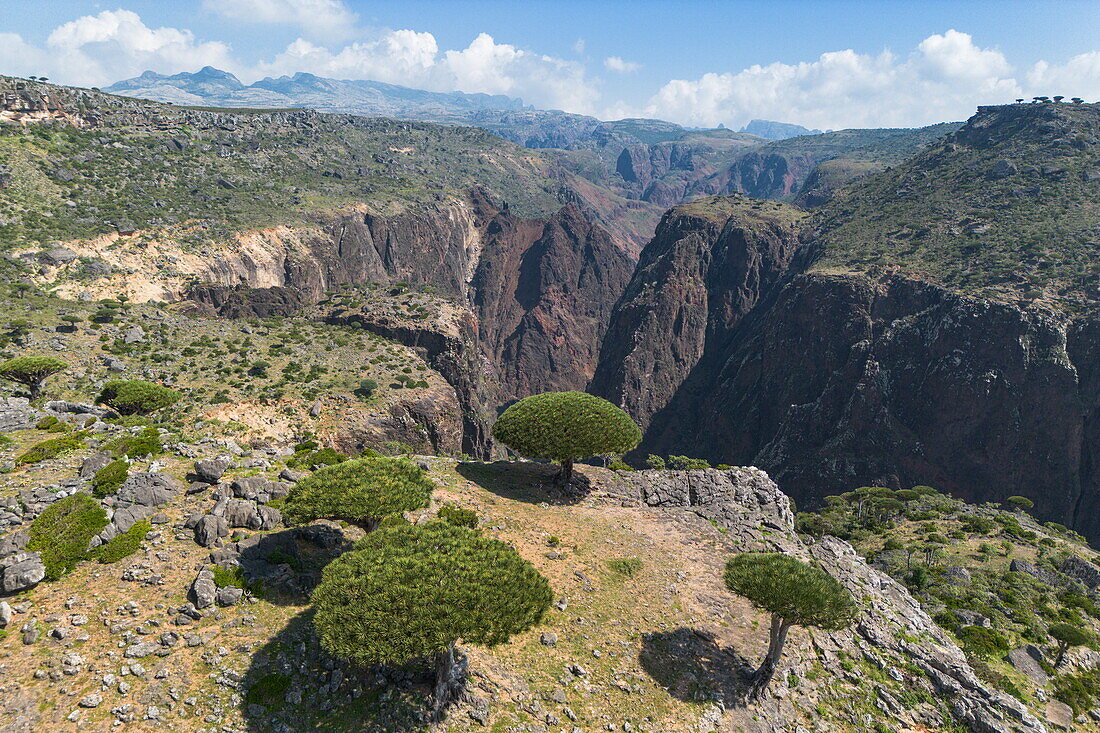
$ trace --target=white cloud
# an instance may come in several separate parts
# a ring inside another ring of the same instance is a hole
[[[44,72],[53,73],[45,53],[40,49],[24,41],[18,34],[10,33],[0,33],[0,73],[23,77],[31,75],[40,75]]]
[[[248,23],[291,25],[299,28],[311,38],[322,40],[344,40],[354,35],[357,16],[340,0],[204,0],[203,5],[206,9],[231,20]]]
[[[349,44],[335,51],[302,39],[296,40],[270,62],[260,64],[251,71],[252,75],[281,75],[302,71],[344,79],[369,79],[435,91],[460,91],[471,93],[507,94],[544,108],[559,108],[571,111],[590,112],[595,109],[599,94],[594,82],[587,77],[582,64],[524,50],[509,44],[498,43],[488,34],[479,34],[465,49],[440,51],[433,34],[408,30],[386,31],[372,40]]]
[[[573,52],[580,56],[584,55],[586,51],[586,40],[583,38],[578,38],[574,43],[572,47]]]
[[[107,83],[138,74],[149,68],[168,73],[194,70],[206,65],[230,68],[236,66],[230,57],[228,46],[220,42],[198,42],[190,31],[167,27],[152,29],[145,25],[135,12],[124,10],[115,10],[82,17],[59,26],[48,37],[45,58],[53,76],[67,83],[88,85]]]
[[[752,118],[775,119],[823,128],[919,125],[968,117],[979,104],[1002,103],[1022,95],[1022,86],[1012,75],[1012,68],[1001,52],[976,46],[969,34],[952,30],[925,38],[911,54],[903,58],[886,51],[874,56],[847,50],[824,53],[817,60],[795,64],[773,63],[766,66],[753,66],[736,73],[708,73],[695,80],[671,80],[650,100],[645,113],[696,125],[740,125]]]
[[[604,67],[610,71],[623,74],[635,72],[641,68],[641,64],[634,62],[625,60],[620,57],[614,56],[604,59]]]
[[[1075,56],[1062,65],[1053,65],[1043,61],[1038,62],[1028,71],[1027,80],[1030,89],[1029,94],[1052,96],[1058,94],[1068,97],[1080,97],[1092,101],[1100,99],[1100,51],[1092,51]]]

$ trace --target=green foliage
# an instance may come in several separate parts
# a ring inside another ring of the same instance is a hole
[[[662,457],[654,454],[649,454],[645,461],[646,468],[657,470],[662,470],[666,468],[666,462]]]
[[[69,432],[72,430],[72,426],[52,415],[48,415],[40,420],[36,425],[36,429],[49,432],[60,433]]]
[[[91,482],[93,493],[97,498],[102,498],[117,492],[128,476],[128,463],[123,460],[114,460],[95,473]]]
[[[295,484],[286,498],[283,508],[284,515],[292,522],[306,522],[318,519],[343,520],[370,527],[386,516],[425,507],[435,486],[421,469],[405,459],[382,457],[355,459],[322,468]]]
[[[1048,632],[1051,637],[1063,644],[1070,646],[1079,646],[1089,644],[1092,639],[1092,635],[1078,626],[1067,623],[1055,623],[1050,626]]]
[[[439,519],[450,524],[463,527],[476,528],[479,523],[479,518],[476,512],[471,509],[464,508],[451,504],[445,504],[439,508],[438,517]]]
[[[389,527],[372,533],[326,567],[312,598],[315,610],[314,622],[323,646],[334,655],[356,664],[401,664],[435,655],[449,648],[457,640],[493,647],[540,622],[553,597],[547,580],[511,546],[468,529],[434,521],[426,525]]]
[[[42,441],[32,446],[15,458],[17,464],[31,464],[54,458],[85,447],[84,433],[74,433]]]
[[[46,579],[57,580],[72,569],[78,562],[87,558],[89,541],[108,524],[106,511],[88,494],[77,493],[54,502],[33,520],[29,529],[30,538],[26,550],[40,552],[46,571]]]
[[[158,428],[148,426],[137,435],[121,437],[105,445],[104,449],[119,455],[123,455],[132,458],[140,458],[159,455],[163,450],[163,446]]]
[[[347,456],[339,453],[329,446],[324,448],[314,449],[309,448],[298,450],[287,461],[287,466],[291,468],[300,468],[311,469],[315,466],[326,466],[339,464],[347,460]],[[315,448],[317,444],[311,441],[307,443]]]
[[[634,468],[620,459],[616,459],[611,461],[608,465],[608,469],[615,471],[633,471]]]
[[[247,588],[247,583],[242,570],[239,566],[225,567],[218,565],[213,565],[211,568],[215,585],[219,588],[230,587],[235,587],[243,589]]]
[[[33,398],[37,396],[45,379],[66,369],[68,365],[61,360],[48,356],[19,356],[0,364],[0,378],[18,383],[27,387]]]
[[[174,404],[183,396],[176,390],[143,380],[115,380],[105,383],[95,403],[104,404],[123,415],[146,415]]]
[[[642,560],[632,557],[627,558],[616,558],[607,561],[607,565],[612,572],[628,577],[633,577],[639,573],[643,569],[643,564]]]
[[[561,461],[572,461],[606,453],[623,454],[634,448],[641,439],[640,429],[626,413],[608,401],[585,393],[572,391],[544,393],[523,399],[508,408],[493,426],[493,437],[527,458]]]
[[[1076,674],[1066,674],[1058,676],[1054,681],[1054,697],[1070,706],[1076,714],[1082,714],[1095,706],[1100,696],[1100,669],[1094,669]]]
[[[711,467],[708,461],[704,459],[691,458],[686,456],[670,455],[668,458],[668,467],[674,470],[690,470],[707,469]]]
[[[101,563],[108,564],[116,562],[135,553],[140,547],[147,534],[152,530],[152,524],[147,520],[143,520],[136,523],[127,531],[118,535],[92,551],[89,555]]]
[[[958,630],[957,635],[966,650],[980,657],[998,657],[1006,653],[1009,648],[1009,642],[1003,634],[994,629],[971,625],[962,627]]]
[[[1004,500],[1007,503],[1020,510],[1026,509],[1030,509],[1034,507],[1034,502],[1028,498],[1023,496],[1011,496]]]
[[[780,617],[790,623],[832,630],[841,629],[852,623],[858,612],[854,598],[841,584],[823,570],[784,554],[748,552],[740,554],[730,559],[726,565],[724,580],[729,590],[748,599],[758,608]]]

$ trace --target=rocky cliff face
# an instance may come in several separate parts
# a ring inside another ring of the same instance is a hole
[[[639,453],[690,454],[725,463],[751,463],[766,468],[795,499],[809,501],[862,485],[908,486],[926,483],[972,502],[994,501],[1021,494],[1034,498],[1038,515],[1095,536],[1100,532],[1096,426],[1098,326],[1092,318],[1069,323],[1052,313],[958,295],[946,289],[897,276],[878,281],[864,276],[797,275],[797,238],[789,231],[761,249],[762,239],[727,234],[746,228],[740,215],[719,225],[670,214],[615,311],[592,389],[630,410],[647,429]],[[754,263],[740,271],[729,262]]]
[[[611,318],[599,364],[590,389],[626,407],[643,428],[648,426],[654,414],[668,404],[710,348],[726,339],[782,277],[800,248],[796,226],[802,214],[781,205],[733,198],[709,200],[673,209],[664,218],[653,241],[643,252],[637,268]]]

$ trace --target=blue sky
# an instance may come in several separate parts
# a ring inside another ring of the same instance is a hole
[[[1100,2],[827,1],[681,2],[642,0],[631,2],[530,1],[198,0],[118,0],[111,2],[0,0],[0,74],[45,74],[59,82],[101,86],[149,69],[171,74],[210,64],[232,71],[248,83],[264,76],[305,71],[341,78],[370,78],[432,90],[506,93],[543,108],[559,108],[603,117],[654,116],[692,125],[740,126],[755,116],[824,128],[915,125],[967,117],[976,105],[1045,93],[1100,99]]]

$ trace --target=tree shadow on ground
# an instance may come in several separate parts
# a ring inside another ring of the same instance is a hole
[[[307,610],[295,617],[277,634],[253,654],[250,665],[240,684],[241,711],[249,731],[268,733],[292,733],[309,730],[390,733],[428,732],[431,709],[432,675],[427,669],[362,668],[351,666],[331,656],[321,647],[312,623],[312,611]]]
[[[317,523],[248,537],[237,543],[239,553],[237,560],[244,578],[250,588],[266,600],[277,605],[300,605],[305,602],[319,581],[325,565],[352,547],[353,541],[336,523]]]
[[[734,649],[722,647],[713,635],[705,631],[682,627],[666,632],[655,632],[644,635],[639,660],[644,670],[674,698],[689,702],[720,702],[725,708],[742,705],[748,688],[747,677],[753,670],[752,665]]]
[[[563,486],[557,483],[558,467],[552,464],[525,462],[496,461],[491,463],[473,462],[458,463],[457,472],[465,478],[502,497],[532,503],[546,503],[560,505],[578,504],[590,491],[590,480],[576,470],[569,485]]]

